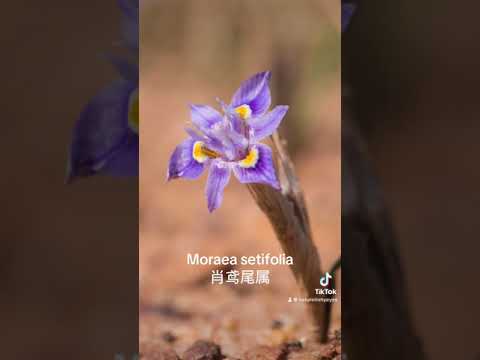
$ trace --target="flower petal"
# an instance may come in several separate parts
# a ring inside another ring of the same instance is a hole
[[[185,130],[189,136],[193,139],[197,141],[205,141],[205,136],[202,135],[197,132],[196,129],[191,129],[193,128],[186,127]]]
[[[248,124],[250,128],[253,133],[252,138],[255,142],[263,139],[273,134],[278,127],[283,118],[288,110],[288,106],[280,105],[281,106],[276,106],[273,110],[262,116],[254,118],[248,120]]]
[[[241,183],[261,183],[269,185],[276,189],[280,189],[280,185],[277,178],[275,168],[273,162],[272,150],[267,145],[261,144],[255,144],[250,150],[249,156],[242,161],[236,163],[233,168],[234,174]]]
[[[100,173],[118,177],[131,176],[138,176],[139,172],[139,136],[131,130],[120,147],[119,146],[109,159],[105,163],[102,168]]]
[[[124,79],[138,84],[139,78],[139,70],[138,65],[131,62],[127,59],[114,54],[106,53],[104,56],[113,66],[117,71]]]
[[[343,1],[342,0],[341,11],[341,28],[342,32],[344,32],[348,26],[351,18],[355,10],[355,4],[351,3],[343,3]]]
[[[235,93],[232,98],[230,106],[233,108],[244,105],[248,105],[250,107],[252,117],[261,115],[267,111],[271,103],[271,96],[269,86],[269,81],[271,77],[271,73],[269,71],[258,73],[242,83],[240,87]]]
[[[209,149],[219,152],[221,152],[223,148],[222,148],[221,144],[216,138],[212,138],[210,137],[205,134],[199,132],[198,129],[195,129],[187,127],[186,126],[185,130],[191,138],[195,140],[196,141],[200,141],[206,144]],[[211,132],[209,130],[208,135],[211,135]]]
[[[191,119],[193,124],[198,127],[198,129],[204,132],[208,132],[209,129],[218,122],[222,121],[223,117],[218,111],[211,107],[207,105],[197,105],[194,104],[190,105],[191,111]]]
[[[118,0],[118,5],[126,17],[133,18],[138,14],[139,4],[138,0]]]
[[[136,84],[123,80],[115,82],[98,93],[84,108],[73,130],[67,174],[67,182],[72,182],[75,178],[89,176],[100,172],[107,167],[109,161],[117,156],[117,151],[123,151],[126,143],[130,144],[131,136],[139,136],[131,133],[128,123],[128,110],[130,94],[135,90]],[[137,164],[127,166],[128,170],[138,168],[138,157],[136,157]],[[138,169],[136,173],[128,171],[123,175],[137,175]]]
[[[208,148],[217,152],[223,155],[228,159],[232,160],[236,157],[238,149],[242,145],[239,143],[241,135],[236,133],[232,128],[231,122],[225,117],[221,119],[223,120],[214,124],[210,129],[206,129],[204,132],[206,140],[205,142]]]
[[[230,167],[223,160],[215,159],[211,164],[208,178],[206,188],[206,193],[208,209],[211,213],[221,205],[223,198],[223,193],[225,188],[229,181],[230,177]]]
[[[167,174],[167,181],[181,177],[189,179],[195,179],[199,177],[202,173],[204,168],[204,164],[197,162],[193,157],[193,147],[196,141],[195,139],[189,138],[176,147],[170,158]]]
[[[125,45],[138,56],[139,42],[139,0],[118,0],[118,4],[123,14],[123,25],[122,23],[124,41]]]

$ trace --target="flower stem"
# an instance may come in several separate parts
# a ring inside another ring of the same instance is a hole
[[[260,184],[251,184],[247,187],[260,208],[267,216],[283,249],[287,256],[292,256],[294,260],[291,269],[297,281],[305,291],[308,298],[318,298],[314,290],[320,287],[319,280],[323,275],[321,270],[320,261],[317,249],[312,239],[310,224],[303,194],[296,177],[292,163],[286,151],[284,142],[276,132],[272,137],[275,160],[281,188],[281,192],[269,186]],[[317,302],[313,301],[309,303],[320,341],[326,342],[330,320],[330,302]]]

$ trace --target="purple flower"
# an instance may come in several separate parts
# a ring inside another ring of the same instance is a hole
[[[191,105],[191,117],[192,127],[185,129],[190,136],[176,147],[170,159],[167,174],[167,180],[179,178],[195,179],[199,177],[205,168],[210,168],[206,186],[206,193],[208,208],[211,213],[221,205],[224,190],[229,181],[232,172],[241,183],[259,183],[269,185],[276,189],[280,189],[274,166],[272,151],[267,145],[260,143],[261,140],[273,134],[288,110],[288,106],[277,106],[270,111],[271,97],[269,86],[270,72],[262,72],[255,75],[241,84],[240,88],[236,91],[228,105],[221,102],[224,114],[207,105]]]
[[[139,140],[138,131],[139,119],[138,68],[138,0],[117,0],[123,15],[123,44],[130,54],[129,58],[108,54],[107,58],[119,73],[121,78],[108,85],[89,101],[81,113],[74,127],[71,142],[66,182],[71,182],[77,178],[100,174],[106,174],[114,176],[138,176],[139,152]]]
[[[123,20],[122,24],[123,32],[123,44],[138,56],[139,44],[139,0],[117,0],[120,8],[123,14]]]
[[[355,10],[356,6],[351,2],[342,0],[341,7],[341,24],[342,32],[344,32],[348,26],[351,18]]]

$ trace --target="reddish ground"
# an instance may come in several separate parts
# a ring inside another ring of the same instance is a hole
[[[226,96],[236,84],[227,81],[225,89],[215,90],[220,82],[210,84],[213,89],[197,79],[186,75],[172,65],[170,69],[177,77],[165,76],[165,68],[160,65],[141,75],[141,155],[140,198],[141,219],[140,232],[140,339],[142,356],[147,359],[169,359],[165,352],[169,349],[186,358],[185,352],[198,340],[207,340],[219,345],[222,353],[232,358],[253,359],[327,359],[338,357],[339,339],[321,348],[313,342],[313,329],[305,304],[288,302],[288,298],[301,295],[290,271],[286,266],[267,267],[261,266],[239,267],[239,269],[271,269],[271,284],[247,286],[210,285],[210,273],[213,267],[187,265],[186,253],[198,253],[202,255],[252,255],[269,252],[276,255],[282,252],[267,220],[257,207],[246,189],[234,180],[227,187],[222,207],[212,215],[208,213],[204,196],[205,175],[198,181],[180,180],[165,184],[165,177],[168,158],[175,145],[185,137],[183,129],[188,118],[188,102],[214,103],[215,96]],[[314,141],[306,145],[295,161],[298,175],[305,192],[315,239],[324,269],[328,268],[340,254],[340,210],[339,95],[338,87],[332,86],[331,90],[322,92],[321,98],[315,100],[315,114],[308,123],[308,131]],[[332,330],[340,327],[339,302],[334,308]],[[284,121],[295,121],[287,115]]]

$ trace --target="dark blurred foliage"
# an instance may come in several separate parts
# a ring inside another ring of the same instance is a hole
[[[478,335],[480,292],[478,285],[478,263],[480,223],[477,218],[480,209],[478,157],[480,124],[477,91],[480,75],[478,68],[480,57],[478,14],[479,4],[466,5],[448,1],[421,2],[411,0],[391,2],[360,1],[349,30],[342,37],[342,72],[344,84],[343,91],[353,102],[349,108],[367,143],[370,157],[388,206],[399,241],[401,260],[404,266],[412,312],[418,332],[424,343],[429,359],[473,359],[479,354]]]
[[[120,14],[115,0],[89,3],[54,1],[47,4],[33,1],[10,2],[3,13],[1,37],[5,52],[4,57],[3,95],[4,123],[2,129],[2,177],[1,181],[3,209],[1,225],[0,256],[0,345],[2,358],[19,360],[42,359],[113,359],[116,352],[132,353],[137,351],[138,329],[138,180],[121,180],[101,177],[78,182],[70,186],[64,184],[68,149],[73,125],[81,110],[92,96],[118,75],[100,55],[113,47],[121,35]]]

